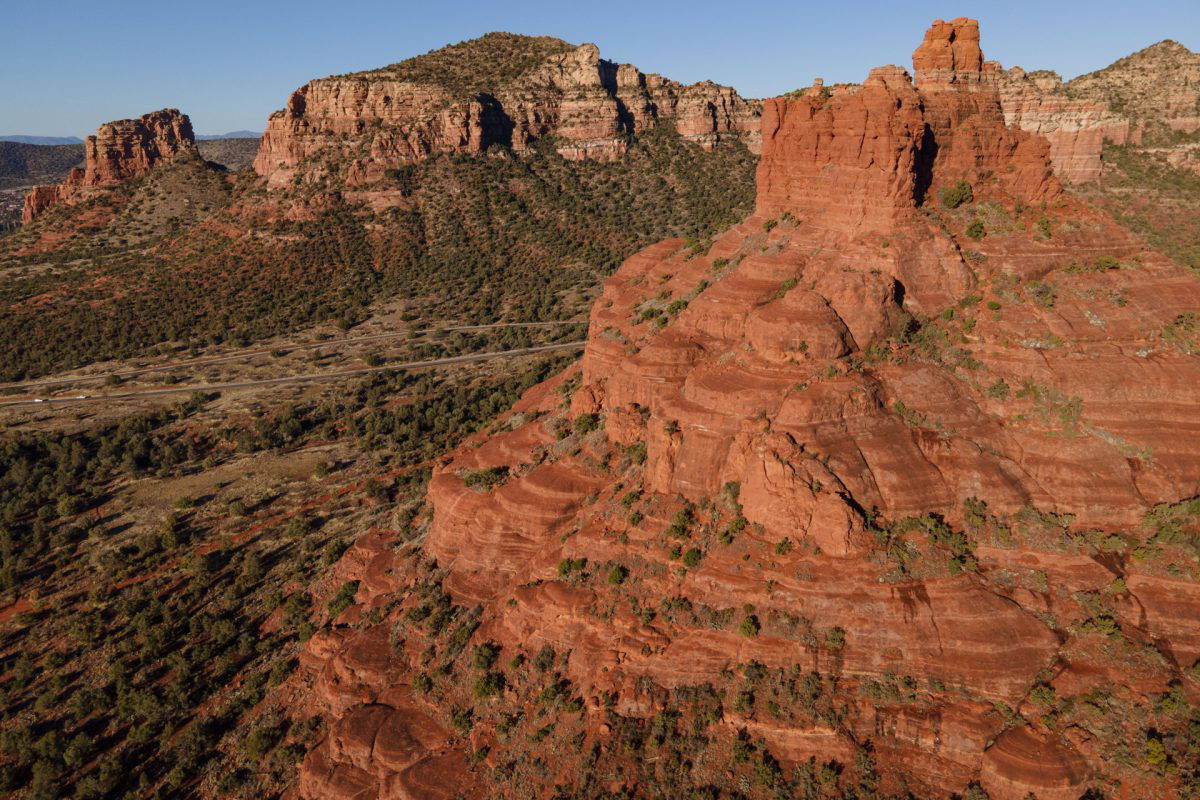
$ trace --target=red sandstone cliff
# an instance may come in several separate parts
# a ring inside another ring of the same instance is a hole
[[[1076,184],[1097,180],[1102,174],[1101,156],[1105,140],[1122,145],[1137,139],[1139,128],[1136,122],[1112,111],[1106,103],[1068,96],[1061,80],[1055,73],[1026,73],[1019,68],[997,73],[998,88],[1007,124],[1044,137],[1050,143],[1050,157],[1057,175],[1066,182]]]
[[[505,423],[441,460],[430,483],[432,520],[422,547],[443,569],[435,579],[459,604],[481,606],[481,633],[513,654],[548,645],[568,654],[563,673],[586,698],[608,697],[618,713],[649,718],[665,704],[656,690],[721,683],[747,663],[817,673],[845,707],[835,726],[761,708],[725,709],[718,727],[758,736],[785,766],[871,753],[887,790],[941,797],[977,780],[995,800],[1076,800],[1089,786],[1120,784],[1123,797],[1172,797],[1176,778],[1110,759],[1113,748],[1142,749],[1153,698],[1172,690],[1197,699],[1187,671],[1200,657],[1200,580],[1192,558],[1143,520],[1152,507],[1200,494],[1200,370],[1194,309],[1200,306],[1200,280],[1060,191],[1045,139],[1005,126],[1000,93],[979,49],[975,22],[936,23],[914,56],[916,82],[900,67],[879,67],[858,92],[767,101],[756,213],[696,257],[679,241],[665,241],[634,256],[608,281],[592,312],[589,341],[580,367],[527,394]],[[343,625],[314,639],[305,662],[316,683],[315,707],[332,718],[328,736],[305,761],[299,789],[304,797],[394,797],[515,794],[453,767],[470,747],[498,766],[520,744],[493,733],[482,713],[468,744],[455,744],[432,702],[415,700],[409,682],[426,644],[400,617],[418,601],[400,591],[413,562],[393,550],[386,535],[371,535],[350,551],[344,569],[361,581],[358,603],[397,622],[357,628]],[[601,701],[586,701],[579,741],[600,745],[610,733]],[[625,569],[607,581],[572,578],[575,562]],[[495,466],[508,471],[500,486],[481,490],[463,477]],[[604,427],[592,433],[570,421],[594,414]],[[729,780],[697,756],[694,773]]]
[[[35,187],[26,199],[22,213],[22,222],[27,224],[52,205],[78,203],[95,196],[97,191],[146,174],[160,161],[169,160],[182,153],[195,151],[195,142],[189,118],[175,109],[164,109],[146,114],[136,119],[114,121],[100,125],[95,135],[87,137],[85,144],[85,164],[71,171],[63,183],[56,186]]]
[[[1106,139],[1121,145],[1130,139],[1133,122],[1111,111],[1106,103],[1067,96],[1057,75],[1040,73],[1032,77],[1017,68],[1005,72],[997,62],[985,62],[979,44],[977,26],[956,21],[933,26],[913,56],[916,81],[926,89],[953,87],[975,89],[998,96],[1006,124],[1041,136],[1050,143],[1049,156],[1057,176],[1068,184],[1096,180],[1101,174],[1101,151]]]
[[[759,106],[728,88],[707,81],[689,86],[601,59],[595,45],[572,46],[550,39],[554,45],[543,59],[516,75],[508,75],[483,89],[441,84],[435,76],[416,78],[405,69],[406,62],[391,68],[312,81],[293,93],[285,109],[270,116],[254,168],[275,189],[295,181],[314,182],[329,174],[339,176],[352,186],[378,182],[388,171],[436,153],[482,152],[493,144],[504,144],[519,152],[540,138],[555,137],[559,153],[569,158],[612,159],[625,151],[627,135],[670,119],[683,136],[710,149],[721,136],[737,136],[756,150]],[[459,59],[475,45],[505,34],[490,34],[482,39],[445,49]]]
[[[1043,71],[1028,73],[1018,68],[1005,72],[994,70],[1008,124],[1044,136],[1051,144],[1051,159],[1060,178],[1073,184],[1095,180],[1102,173],[1101,152],[1105,140],[1118,144],[1150,142],[1173,165],[1199,171],[1195,144],[1170,134],[1200,129],[1200,55],[1170,40],[1152,45],[1105,68],[1064,83],[1056,73]]]

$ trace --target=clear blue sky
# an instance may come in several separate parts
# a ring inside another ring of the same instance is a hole
[[[283,105],[289,93],[308,79],[382,65],[493,30],[555,36],[577,43],[596,42],[603,56],[686,82],[708,79],[731,85],[747,96],[770,96],[807,84],[818,74],[828,82],[861,81],[871,66],[893,62],[910,68],[911,53],[932,19],[971,16],[981,20],[984,55],[1008,66],[1055,69],[1067,78],[1105,66],[1117,58],[1168,37],[1200,50],[1200,7],[1197,0],[1083,1],[904,2],[756,2],[685,0],[626,2],[430,0],[415,2],[229,0],[7,1],[0,33],[0,134],[86,135],[102,122],[172,105],[191,115],[197,133],[215,133],[238,129],[262,130],[267,113]]]

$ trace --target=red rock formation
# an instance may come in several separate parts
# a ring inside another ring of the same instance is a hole
[[[76,204],[97,195],[97,191],[146,174],[158,163],[195,150],[194,136],[189,118],[175,109],[164,109],[144,115],[137,119],[121,120],[103,124],[85,141],[85,162],[82,168],[75,168],[61,185],[35,187],[26,199],[22,214],[22,222],[26,224],[54,204]]]
[[[951,22],[938,21],[927,31],[925,39],[912,56],[917,84],[927,90],[935,88],[976,88],[989,94],[997,89],[1007,125],[1044,137],[1050,143],[1050,158],[1057,176],[1066,183],[1081,183],[1095,180],[1101,175],[1101,153],[1106,140],[1122,145],[1134,137],[1136,127],[1133,121],[1110,110],[1106,102],[1072,97],[1064,88],[1061,80],[1055,73],[1036,73],[1031,77],[1018,67],[1005,72],[998,63],[984,61],[979,45],[978,27],[972,20],[958,19]]]
[[[1171,328],[1200,304],[1200,280],[1060,191],[1045,139],[1005,127],[999,92],[982,60],[974,21],[935,24],[914,57],[918,81],[897,67],[874,69],[861,91],[771,100],[765,108],[757,213],[697,255],[675,239],[631,257],[607,282],[593,309],[582,365],[527,393],[504,424],[439,461],[428,488],[434,514],[422,547],[446,569],[441,586],[465,606],[480,605],[485,635],[515,651],[550,645],[569,652],[564,673],[585,697],[611,691],[615,713],[648,717],[660,708],[648,686],[675,688],[715,682],[747,661],[835,676],[847,709],[838,726],[780,722],[726,707],[724,725],[753,732],[785,763],[848,757],[868,740],[886,788],[937,797],[978,780],[995,800],[1079,797],[1093,780],[1136,780],[1169,797],[1172,777],[1142,777],[1109,760],[1106,746],[1142,746],[1136,726],[1087,729],[1087,718],[1043,716],[1029,697],[1044,682],[1068,698],[1107,685],[1132,698],[1166,690],[1198,651],[1192,566],[1184,588],[1151,558],[1127,559],[1128,543],[1106,549],[1085,542],[1148,539],[1141,518],[1152,506],[1200,494],[1200,366]],[[335,716],[331,735],[305,763],[302,795],[383,796],[413,760],[363,759],[346,728],[377,730],[411,705],[380,627],[316,638],[319,700]],[[373,546],[352,556],[369,588],[363,605],[381,609],[397,556]],[[563,558],[630,566],[624,587],[563,579]],[[507,467],[508,480],[489,491],[467,485],[464,474],[497,466]],[[964,180],[972,186],[974,201],[947,209],[940,194]],[[603,431],[569,436],[571,417],[601,417]],[[705,622],[674,618],[664,597],[709,614]],[[415,736],[409,721],[374,747]],[[630,598],[662,614],[635,616]],[[637,514],[620,501],[631,488]]]
[[[927,30],[923,41],[913,54],[913,68],[918,84],[928,89],[967,86],[982,82],[985,72],[985,65],[979,43],[979,30],[977,21],[964,18],[959,18],[947,23],[939,19]]]
[[[883,231],[922,203],[931,189],[964,180],[974,183],[991,180],[1000,181],[1008,192],[1029,203],[1051,200],[1062,190],[1049,174],[1044,141],[1005,129],[999,98],[991,82],[983,82],[977,28],[972,21],[956,20],[953,24],[936,23],[915,55],[917,87],[901,67],[883,67],[872,70],[861,91],[827,102],[819,95],[766,101],[763,119],[763,156],[759,169],[758,215],[768,217],[787,212],[851,233],[866,227]]]
[[[1135,138],[1136,128],[1132,121],[1111,111],[1105,103],[1073,98],[1066,94],[1059,76],[1053,73],[1027,74],[1018,67],[1005,72],[997,71],[997,80],[1006,123],[1045,138],[1050,144],[1050,157],[1057,176],[1065,182],[1075,184],[1093,181],[1100,177],[1102,172],[1101,154],[1105,140],[1124,145]]]
[[[63,188],[62,184],[52,186],[35,186],[26,197],[23,205],[21,219],[22,224],[27,224],[33,221],[39,214],[59,201]]]
[[[1082,183],[1095,180],[1103,174],[1102,151],[1105,140],[1118,144],[1141,144],[1147,135],[1156,141],[1156,151],[1178,168],[1197,170],[1194,144],[1162,133],[1169,131],[1191,132],[1200,128],[1200,96],[1196,88],[1200,83],[1200,55],[1169,39],[1137,52],[1101,70],[1075,78],[1066,84],[1053,72],[1042,71],[1027,73],[1017,67],[1003,72],[998,65],[984,65],[998,85],[1007,123],[1046,138],[1051,145],[1051,159],[1057,175],[1066,183]]]
[[[396,78],[386,71],[314,80],[294,92],[285,109],[270,116],[254,168],[275,189],[297,180],[309,182],[343,168],[349,186],[378,182],[387,171],[437,153],[482,152],[493,144],[511,145],[516,152],[528,148],[534,140],[553,135],[560,139],[559,152],[569,158],[614,158],[624,151],[627,135],[670,119],[685,137],[710,149],[723,136],[737,136],[756,149],[759,108],[756,102],[742,99],[732,89],[708,82],[688,86],[601,59],[596,46],[587,44],[548,57],[544,63],[491,93],[462,94],[439,85]]]
[[[1041,800],[1079,800],[1079,785],[1088,777],[1089,769],[1083,758],[1066,743],[1033,733],[1026,727],[1007,729],[987,750],[984,757],[981,783],[992,797],[1026,797],[1031,794]]]

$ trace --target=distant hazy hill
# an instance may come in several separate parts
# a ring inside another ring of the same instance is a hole
[[[200,141],[230,139],[239,139],[250,138],[257,139],[261,137],[261,132],[257,132],[248,130],[240,130],[221,134],[199,134],[195,135],[195,140]]]
[[[260,140],[256,135],[251,137],[233,138],[207,138],[197,137],[197,148],[206,160],[220,164],[233,172],[250,169],[258,150]]]
[[[0,136],[0,142],[14,142],[26,144],[43,145],[78,145],[83,144],[83,140],[77,137],[64,137],[42,136],[20,135],[9,135],[7,136]]]
[[[53,183],[61,181],[68,171],[83,160],[83,144],[67,144],[47,145],[0,141],[0,188],[4,189],[43,183]]]

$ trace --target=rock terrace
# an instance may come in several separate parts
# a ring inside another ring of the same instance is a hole
[[[994,800],[1076,799],[1095,781],[1121,779],[1128,797],[1169,796],[1173,778],[1123,770],[1107,756],[1122,739],[1064,711],[1057,721],[1039,712],[1039,696],[1082,697],[1104,685],[1136,706],[1176,685],[1200,656],[1200,593],[1192,566],[1145,526],[1200,490],[1199,380],[1193,310],[1200,305],[1200,281],[1101,215],[1063,195],[1045,138],[1006,125],[998,72],[983,61],[975,21],[936,22],[914,55],[915,81],[899,66],[874,69],[860,91],[773,99],[764,104],[757,212],[699,253],[672,239],[631,257],[606,284],[592,311],[589,342],[580,366],[531,391],[494,432],[478,436],[438,463],[429,488],[433,515],[423,547],[445,570],[442,585],[459,604],[482,607],[481,634],[511,650],[550,646],[569,652],[565,675],[588,698],[608,695],[619,713],[648,717],[663,707],[655,692],[710,683],[750,662],[783,671],[794,665],[837,680],[846,711],[837,726],[773,724],[758,712],[724,710],[732,728],[753,731],[785,765],[847,758],[868,740],[887,788],[939,795],[978,781]],[[385,624],[323,636],[308,648],[318,688],[312,707],[332,717],[332,733],[304,763],[303,797],[413,797],[434,773],[446,780],[430,796],[483,790],[445,767],[443,744],[414,750],[434,710],[412,699],[404,644],[388,649]],[[405,563],[380,538],[359,544],[351,557],[363,608],[383,608],[402,586]],[[610,584],[571,582],[576,563],[622,566]],[[658,612],[637,617],[623,600],[610,617],[593,612],[621,589]],[[599,701],[585,707],[587,737],[604,737]],[[505,476],[484,490],[463,479],[489,469]]]

